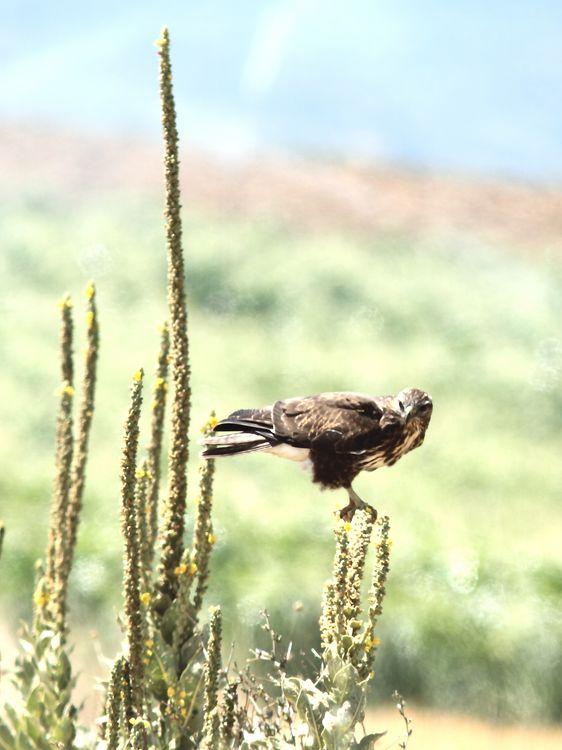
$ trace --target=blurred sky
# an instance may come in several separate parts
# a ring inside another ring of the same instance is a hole
[[[94,4],[63,0],[0,0],[0,116],[5,120],[44,120],[82,129],[155,132],[159,129],[154,40],[165,22],[171,27],[176,85],[183,140],[233,158],[269,148],[325,153],[400,162],[416,166],[560,181],[562,175],[562,4],[553,0],[277,0],[184,0],[164,2],[149,0],[98,0]]]

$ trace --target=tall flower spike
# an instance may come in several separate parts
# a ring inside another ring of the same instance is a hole
[[[212,525],[211,516],[213,500],[213,482],[215,467],[215,463],[213,459],[201,462],[200,469],[199,496],[198,509],[193,541],[194,561],[197,567],[197,580],[193,604],[196,618],[202,606],[203,597],[207,587],[207,581],[209,573],[209,561],[212,548],[215,542]],[[205,434],[209,434],[217,420],[213,411],[208,421],[201,430]]]
[[[125,434],[121,465],[122,512],[121,521],[125,545],[124,566],[124,583],[125,617],[129,652],[128,657],[133,708],[137,717],[142,713],[144,668],[142,660],[144,623],[141,607],[140,594],[141,562],[141,550],[135,503],[136,468],[139,434],[139,420],[141,412],[143,373],[140,369],[133,378],[131,401],[125,425]]]
[[[218,691],[219,675],[221,667],[221,654],[222,620],[220,607],[211,607],[210,612],[210,632],[207,647],[207,652],[204,670],[205,683],[203,713],[204,721],[202,734],[203,738],[200,746],[201,750],[214,750],[218,746],[220,726],[220,719],[218,709]]]
[[[335,586],[333,581],[327,581],[324,587],[319,625],[320,626],[321,644],[323,650],[329,647],[329,645],[337,640],[337,630],[336,626],[337,614],[337,609],[335,601]]]
[[[72,412],[74,391],[73,384],[74,371],[72,346],[73,342],[72,302],[68,294],[60,301],[61,317],[60,340],[61,366],[61,378],[60,397],[56,433],[55,471],[47,553],[46,574],[48,596],[53,597],[57,593],[57,602],[53,613],[62,632],[64,625],[58,591],[60,587],[60,579],[63,574],[63,559],[67,543],[67,536],[65,532],[71,477],[71,469],[73,450]]]
[[[115,661],[112,669],[107,691],[105,710],[106,718],[104,737],[106,741],[107,750],[118,750],[120,728],[121,698],[123,674],[123,664],[124,660],[123,656]]]
[[[168,29],[164,28],[158,44],[160,60],[160,87],[165,154],[166,203],[165,208],[168,269],[168,293],[169,323],[171,327],[171,356],[174,391],[172,410],[172,421],[168,471],[169,487],[163,533],[163,545],[160,566],[159,588],[161,595],[157,609],[163,613],[172,600],[177,589],[177,579],[173,572],[182,558],[187,488],[188,434],[190,419],[190,375],[188,351],[187,316],[185,293],[179,177],[178,139],[172,81]]]
[[[223,745],[227,747],[232,747],[232,742],[234,738],[234,729],[236,718],[238,699],[238,689],[240,682],[237,680],[228,683],[224,692],[220,715],[220,734]]]
[[[1,559],[3,548],[3,546],[5,534],[5,528],[4,524],[0,521],[0,557]]]
[[[142,590],[147,591],[150,587],[151,572],[150,537],[149,524],[148,493],[150,474],[148,468],[148,461],[145,459],[136,474],[135,499],[135,506],[139,539],[141,554],[141,574]]]
[[[347,576],[346,597],[348,609],[347,622],[357,619],[361,612],[361,587],[366,557],[370,543],[373,523],[373,517],[369,509],[356,511],[353,519],[351,533],[351,540],[349,554],[349,565]]]
[[[386,581],[389,569],[390,551],[390,542],[389,538],[390,524],[388,516],[383,516],[379,523],[379,537],[376,550],[376,557],[371,586],[369,592],[369,624],[373,631],[381,614],[384,597],[386,593]]]
[[[151,434],[147,455],[148,471],[147,502],[148,540],[147,553],[148,557],[147,562],[151,568],[154,557],[154,551],[158,529],[158,509],[164,420],[168,382],[167,384],[170,343],[168,327],[165,323],[162,328],[161,340],[152,407]]]
[[[194,610],[190,597],[193,582],[198,568],[192,559],[189,551],[185,549],[180,564],[176,569],[176,574],[179,580],[175,604],[176,612],[176,616],[173,635],[173,645],[174,649],[178,654],[183,644],[191,637],[195,628],[196,622]],[[179,672],[183,671],[184,665],[180,658],[178,665]]]
[[[135,720],[129,661],[125,657],[121,657],[121,676],[119,696],[121,700],[121,725],[123,729],[123,734],[126,740],[128,736],[130,728]]]
[[[333,590],[333,602],[334,612],[332,613],[334,629],[338,636],[344,635],[345,629],[345,616],[344,611],[346,603],[347,585],[347,574],[349,566],[349,548],[348,531],[342,523],[339,521],[335,531],[336,541],[336,551],[334,559],[333,576],[334,585]]]
[[[385,587],[389,569],[390,551],[391,544],[389,538],[390,524],[388,516],[383,516],[378,523],[378,540],[376,548],[376,555],[371,585],[368,596],[369,602],[368,621],[363,638],[369,647],[365,649],[365,655],[359,667],[359,671],[362,677],[368,676],[372,671],[375,661],[377,640],[375,636],[375,629],[379,618],[382,613],[383,602],[386,591]]]
[[[94,410],[99,346],[99,327],[97,311],[95,286],[90,282],[86,289],[87,307],[86,316],[87,341],[82,388],[82,394],[79,411],[72,466],[66,525],[66,534],[67,540],[63,551],[59,589],[57,596],[59,610],[61,619],[66,618],[68,582],[73,562],[85,486],[89,439]]]

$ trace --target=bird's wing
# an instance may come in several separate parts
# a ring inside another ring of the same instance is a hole
[[[382,435],[388,411],[384,398],[376,399],[360,394],[346,393],[327,393],[301,398],[294,398],[276,402],[273,408],[273,424],[275,436],[279,439],[300,447],[310,447],[325,442],[332,445],[337,452],[362,452],[365,448],[365,438],[376,443],[378,431]]]
[[[226,418],[218,422],[214,428],[214,432],[230,432],[235,431],[244,432],[248,432],[265,436],[273,436],[272,407],[269,406],[258,409],[241,409],[232,413]]]

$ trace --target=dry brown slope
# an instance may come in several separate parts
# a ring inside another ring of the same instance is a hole
[[[288,225],[308,230],[329,229],[364,232],[388,231],[429,235],[465,234],[519,249],[562,251],[562,187],[544,186],[503,181],[483,180],[363,165],[270,156],[237,162],[220,160],[195,152],[184,152],[182,171],[189,203],[201,209],[220,214],[262,219],[271,217]],[[161,191],[161,156],[159,143],[138,138],[80,134],[24,124],[11,124],[0,128],[0,192],[38,189],[78,197],[94,192],[118,189],[146,192]]]

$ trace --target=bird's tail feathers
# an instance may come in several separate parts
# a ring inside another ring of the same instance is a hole
[[[256,434],[251,434],[247,432],[239,432],[230,434],[218,436],[208,436],[203,439],[203,449],[201,457],[206,459],[250,453],[266,449],[272,446],[276,442],[269,438]]]

